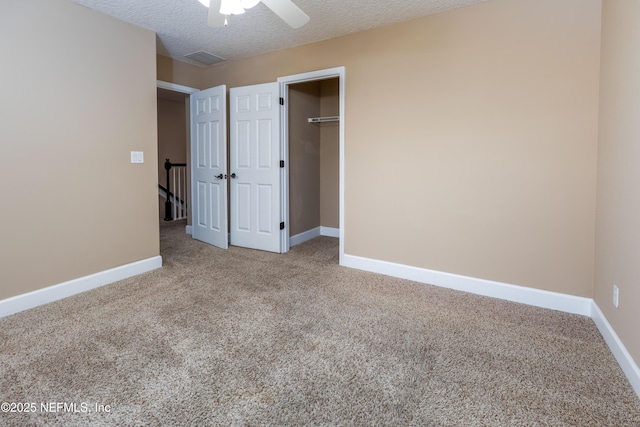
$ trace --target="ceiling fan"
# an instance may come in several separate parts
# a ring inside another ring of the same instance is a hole
[[[228,25],[228,19],[229,15],[238,15],[255,6],[261,1],[270,9],[284,21],[294,29],[298,28],[306,24],[310,18],[290,0],[198,0],[204,5],[209,8],[208,23],[209,27],[223,27]]]

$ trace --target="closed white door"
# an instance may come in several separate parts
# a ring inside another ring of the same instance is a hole
[[[230,89],[230,226],[230,238],[233,245],[274,252],[281,252],[281,229],[280,196],[280,122],[279,83],[273,83],[234,88]]]
[[[192,181],[192,237],[202,241],[224,249],[228,249],[227,192],[227,156],[226,133],[226,86],[223,85],[197,92],[191,95],[191,159]]]

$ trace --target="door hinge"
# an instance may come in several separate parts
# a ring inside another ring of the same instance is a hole
[[[285,222],[281,222],[280,225],[280,230],[284,230],[285,228]]]
[[[284,105],[284,98],[282,97],[280,97],[279,100],[280,105]]]
[[[285,167],[285,163],[284,160],[280,160],[280,168],[284,168]]]

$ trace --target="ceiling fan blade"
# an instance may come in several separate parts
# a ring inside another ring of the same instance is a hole
[[[220,13],[221,0],[211,0],[209,5],[208,20],[208,25],[215,28],[220,27],[225,27],[225,16]]]
[[[294,29],[298,28],[306,24],[310,19],[308,15],[307,15],[290,0],[262,0],[263,3],[284,21]]]

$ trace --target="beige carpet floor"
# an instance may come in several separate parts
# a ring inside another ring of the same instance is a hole
[[[0,412],[0,425],[269,426],[640,426],[640,403],[590,318],[482,297],[339,267],[337,240],[321,237],[298,246],[283,256],[233,247],[225,252],[186,237],[183,222],[161,228],[161,250],[165,264],[164,268],[0,320],[0,402],[14,402],[21,413]]]

